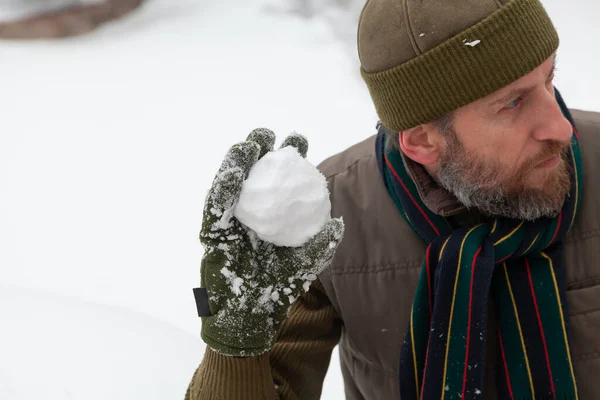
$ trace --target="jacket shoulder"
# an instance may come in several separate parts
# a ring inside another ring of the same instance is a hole
[[[572,115],[577,128],[579,131],[583,131],[590,132],[595,131],[595,135],[600,135],[600,112],[587,111],[574,109],[569,109]]]
[[[317,167],[326,178],[329,179],[344,172],[345,172],[359,162],[371,158],[375,159],[375,143],[376,135],[374,135],[354,145],[343,151],[328,158],[322,162]]]
[[[600,230],[600,188],[597,184],[600,177],[598,176],[600,169],[600,113],[578,110],[570,110],[578,133],[581,151],[583,167],[583,193],[580,206],[575,223],[569,235],[570,240],[575,240],[589,237],[591,235],[597,235]]]
[[[424,245],[404,220],[388,192],[380,173],[375,152],[375,144],[376,136],[374,135],[323,161],[318,168],[327,178],[331,201],[331,217],[343,217],[346,228],[343,240],[334,259],[331,273],[341,274],[359,271],[379,271],[394,268],[407,268],[418,267],[422,260]]]

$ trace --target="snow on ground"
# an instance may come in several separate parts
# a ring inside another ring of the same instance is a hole
[[[331,0],[319,8],[326,11],[300,14],[286,3],[276,6],[268,0],[204,2],[189,0],[150,0],[139,11],[88,36],[60,42],[0,42],[0,106],[3,130],[0,136],[0,292],[13,306],[0,308],[0,317],[17,320],[11,333],[0,332],[0,339],[11,338],[15,349],[39,349],[37,363],[48,368],[26,368],[16,351],[0,358],[0,399],[21,398],[10,394],[25,378],[65,382],[62,376],[74,377],[55,399],[83,399],[78,393],[85,369],[94,371],[105,386],[126,385],[115,373],[94,366],[95,358],[86,359],[82,349],[102,349],[98,342],[110,337],[123,354],[130,351],[130,335],[117,342],[121,332],[134,332],[143,339],[156,338],[153,356],[189,348],[189,359],[181,355],[181,364],[159,379],[148,380],[143,390],[169,390],[168,398],[179,398],[193,370],[201,359],[199,329],[191,288],[198,285],[201,250],[198,240],[204,196],[227,148],[257,126],[267,126],[282,137],[294,130],[309,137],[309,160],[315,163],[374,133],[376,118],[368,94],[358,74],[354,45],[355,5]],[[593,19],[600,6],[592,3],[573,5],[551,0],[545,3],[562,36],[556,83],[571,107],[600,110],[600,81],[597,77],[600,33]],[[335,354],[322,398],[343,399],[338,362]],[[44,353],[37,343],[47,330],[53,338],[69,337]],[[60,294],[55,317],[48,319],[31,310],[42,309]],[[111,330],[89,329],[95,322],[86,315],[111,322]],[[115,364],[123,374],[133,370],[137,359]],[[140,355],[151,347],[144,342],[131,350]],[[139,358],[139,369],[151,368],[146,358]],[[110,399],[139,398],[116,394]],[[104,366],[115,361],[107,353]],[[147,338],[138,332],[146,327]]]
[[[204,351],[201,342],[193,335],[181,329],[140,313],[126,310],[118,307],[92,304],[78,299],[0,284],[0,314],[2,321],[2,328],[0,344],[0,396],[3,400],[62,399],[102,400],[111,399],[136,399],[159,400],[183,398],[192,373],[197,366],[199,356]]]
[[[83,4],[93,4],[103,2],[103,0],[0,0],[0,22],[4,22],[17,20],[23,18],[31,17],[46,12],[56,10],[67,7]]]

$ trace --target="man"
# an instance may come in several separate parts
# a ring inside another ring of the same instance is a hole
[[[202,265],[203,283],[210,299],[203,323],[203,338],[210,346],[187,391],[187,399],[318,399],[332,349],[338,342],[347,399],[594,399],[600,396],[600,215],[600,189],[596,175],[600,167],[600,114],[569,110],[552,84],[558,35],[538,0],[449,1],[371,0],[366,3],[359,22],[358,45],[362,71],[380,118],[378,134],[323,162],[319,167],[328,180],[331,197],[334,220],[304,248],[295,251],[237,243],[219,253],[219,236],[244,232],[239,224],[222,216],[233,203],[245,172],[272,145],[270,133],[258,130],[229,154],[208,197],[201,239],[208,249]],[[319,277],[297,301],[278,298],[267,311],[257,307],[277,282],[300,283],[314,272]],[[269,276],[241,303],[219,272],[224,264],[241,266],[237,277]],[[285,141],[306,153],[306,142],[292,136]]]

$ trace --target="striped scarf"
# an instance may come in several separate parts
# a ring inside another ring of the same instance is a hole
[[[388,191],[402,215],[427,246],[426,252],[401,353],[400,368],[400,394],[402,400],[419,399],[482,399],[485,368],[488,298],[492,295],[498,322],[498,394],[500,399],[578,399],[577,389],[570,352],[565,315],[565,269],[563,263],[563,238],[573,223],[581,196],[582,169],[576,129],[568,110],[557,93],[558,102],[564,115],[572,122],[574,130],[570,155],[572,187],[560,213],[556,218],[544,218],[531,222],[500,218],[476,226],[459,227],[448,219],[433,213],[420,199],[415,184],[407,172],[398,150],[386,150],[384,128],[380,127],[376,147],[380,169]]]

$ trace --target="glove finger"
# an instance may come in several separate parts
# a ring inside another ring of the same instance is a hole
[[[239,197],[245,177],[245,173],[241,168],[237,167],[220,172],[215,179],[207,197],[204,211],[204,215],[201,233],[201,241],[210,239],[218,232],[224,231],[232,227],[231,220],[233,217],[233,209]]]
[[[259,154],[261,150],[259,145],[257,143],[250,141],[246,141],[235,144],[229,149],[217,174],[218,175],[229,169],[240,168],[243,172],[245,177],[247,177],[250,170],[259,158]]]
[[[306,137],[300,134],[294,132],[284,139],[284,140],[280,147],[281,148],[288,147],[286,146],[291,146],[297,149],[298,153],[304,158],[306,158],[308,150],[308,141]]]
[[[262,158],[264,155],[270,151],[272,151],[274,146],[276,137],[274,133],[270,130],[265,128],[257,128],[252,131],[248,136],[246,140],[249,141],[254,142],[259,144],[260,148],[258,159]]]
[[[342,218],[336,218],[328,221],[321,231],[311,238],[304,247],[305,256],[310,260],[311,264],[308,270],[314,274],[318,274],[330,264],[337,249],[343,238],[344,228],[344,224]]]
[[[277,279],[281,282],[291,279],[293,281],[298,280],[305,281],[323,271],[326,267],[330,265],[333,256],[343,237],[344,226],[342,218],[330,220],[321,231],[311,238],[304,246],[295,248],[287,247],[278,247],[276,251],[282,267],[278,274]]]

